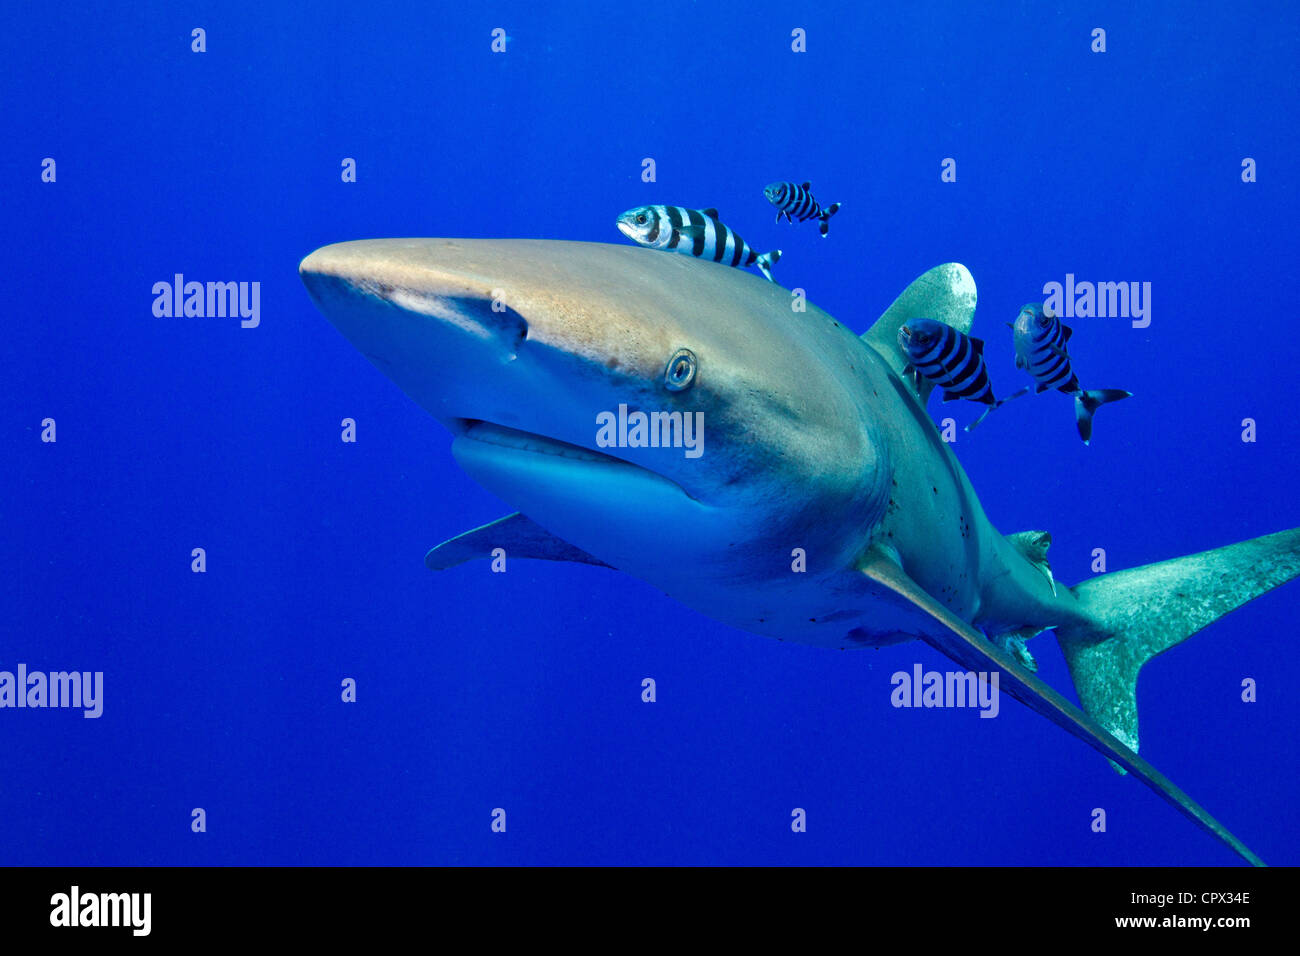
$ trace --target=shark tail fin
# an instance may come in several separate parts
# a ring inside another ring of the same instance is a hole
[[[1146,566],[1104,574],[1071,588],[1080,605],[1081,622],[1057,627],[1057,637],[1084,712],[1135,752],[1139,749],[1136,686],[1139,671],[1151,659],[1258,596],[1300,575],[1300,532],[1298,528]]]
[[[782,254],[780,249],[757,256],[756,265],[764,276],[770,281],[775,282],[772,271],[772,267],[780,258]]]
[[[842,204],[838,202],[832,204],[824,209],[819,217],[819,229],[821,237],[826,237],[829,229],[829,219],[840,209]]]
[[[1098,389],[1100,390],[1081,391],[1075,392],[1075,404],[1076,422],[1080,436],[1087,445],[1090,441],[1092,432],[1092,417],[1096,410],[1104,404],[1131,397],[1132,393],[1124,390],[1116,389]]]

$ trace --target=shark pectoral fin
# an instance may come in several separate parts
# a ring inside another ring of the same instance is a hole
[[[494,557],[495,549],[502,549],[507,557],[583,563],[606,567],[610,566],[544,530],[530,519],[519,513],[514,513],[454,537],[431,549],[425,556],[425,565],[432,570],[443,570],[473,559]]]
[[[1015,663],[1011,656],[996,646],[917,585],[888,553],[874,548],[864,555],[858,569],[874,584],[892,593],[898,601],[911,605],[916,636],[963,667],[974,672],[1001,671],[998,688],[1088,744],[1138,778],[1198,826],[1223,842],[1253,865],[1262,866],[1263,862],[1213,817],[1152,766],[1062,697],[1057,691]]]

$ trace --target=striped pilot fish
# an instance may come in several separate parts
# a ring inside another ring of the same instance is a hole
[[[904,373],[913,373],[918,389],[922,378],[943,389],[943,400],[966,399],[986,405],[985,411],[964,429],[970,431],[989,414],[1007,402],[1028,392],[1028,387],[1002,400],[995,399],[983,355],[984,341],[962,333],[946,324],[927,318],[916,318],[907,321],[899,330],[899,343],[908,360]]]
[[[797,221],[801,222],[814,218],[818,219],[820,235],[824,237],[828,234],[829,220],[840,208],[842,204],[837,202],[824,209],[812,195],[810,182],[805,182],[801,185],[790,182],[776,182],[765,187],[764,192],[766,197],[778,210],[776,221],[780,222],[783,215],[789,221]]]
[[[665,205],[650,205],[633,208],[623,213],[617,220],[617,227],[625,236],[643,246],[679,252],[733,266],[756,266],[769,281],[775,281],[770,268],[781,258],[780,249],[759,256],[738,234],[719,221],[716,209],[695,210]]]
[[[1075,397],[1075,412],[1078,431],[1085,444],[1091,442],[1093,413],[1102,405],[1130,397],[1132,392],[1116,389],[1083,390],[1072,368],[1067,349],[1072,330],[1063,324],[1057,316],[1038,303],[1026,305],[1020,312],[1014,323],[1007,323],[1013,329],[1016,366],[1027,371],[1035,381],[1037,394],[1053,388]]]

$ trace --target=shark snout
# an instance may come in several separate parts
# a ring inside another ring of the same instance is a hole
[[[487,348],[514,354],[528,335],[528,322],[506,302],[506,292],[490,281],[456,269],[439,269],[426,258],[426,246],[419,246],[419,256],[403,254],[401,241],[363,241],[330,245],[314,251],[299,264],[300,277],[324,314],[353,344],[374,358],[375,350],[407,351],[421,341],[448,349],[450,359],[463,348]]]
[[[359,352],[426,410],[453,429],[461,419],[489,418],[510,423],[508,411],[497,408],[498,402],[518,402],[519,376],[511,372],[530,333],[529,322],[510,303],[506,290],[487,273],[456,263],[455,244],[449,241],[447,257],[429,254],[434,241],[377,240],[335,244],[318,249],[302,260],[299,269],[303,283],[321,312]]]

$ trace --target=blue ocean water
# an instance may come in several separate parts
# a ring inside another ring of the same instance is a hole
[[[458,471],[444,431],[347,343],[311,303],[296,273],[301,257],[328,242],[386,236],[529,237],[619,242],[614,216],[641,202],[715,207],[757,249],[784,248],[776,278],[861,332],[915,276],[943,261],[965,262],[980,287],[976,321],[999,393],[1022,385],[1004,325],[1051,280],[1151,282],[1150,326],[1118,318],[1077,319],[1070,351],[1086,387],[1128,387],[1136,396],[1100,412],[1091,448],[1076,437],[1069,400],[1054,394],[1011,404],[955,446],[991,520],[1003,531],[1048,529],[1058,581],[1086,579],[1096,547],[1117,570],[1300,525],[1294,481],[1300,346],[1291,315],[1297,254],[1297,13],[1293,4],[844,4],[368,4],[83,4],[14,8],[3,36],[3,251],[8,270],[0,482],[0,669],[103,671],[103,712],[0,709],[0,864],[847,863],[918,864],[1233,864],[1235,856],[1081,743],[1009,699],[995,721],[970,711],[893,709],[891,673],[950,665],[924,645],[840,652],[771,641],[717,624],[634,579],[601,569],[518,561],[502,576],[477,563],[433,575],[421,561],[430,545],[512,510]],[[1269,862],[1297,864],[1298,584],[1260,598],[1147,666],[1139,688],[1143,754]],[[260,322],[154,316],[152,286],[179,273],[196,280],[260,281]],[[845,203],[824,241],[811,224],[777,226],[760,189],[775,179],[811,180],[820,199]],[[1049,635],[1033,642],[1044,679],[1068,692],[1065,666]],[[977,412],[934,399],[930,411],[966,422]],[[342,418],[357,420],[358,442],[340,442]],[[357,703],[340,702],[342,679],[356,679]],[[807,833],[790,831],[794,807],[807,810]],[[657,680],[657,702],[641,702],[642,678]],[[341,181],[342,158],[357,160],[357,182]],[[206,549],[207,572],[191,573],[193,548]],[[507,833],[491,832],[493,809],[507,810]],[[491,52],[493,29],[507,31],[507,52]],[[191,52],[193,28],[206,30],[206,52]],[[1258,701],[1240,700],[1246,678],[1258,681]],[[44,419],[56,421],[57,443],[41,442]]]

